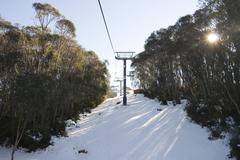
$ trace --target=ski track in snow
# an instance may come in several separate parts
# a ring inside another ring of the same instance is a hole
[[[116,98],[108,100],[95,109],[87,117],[80,121],[78,125],[80,127],[68,131],[69,137],[55,138],[53,139],[54,145],[49,147],[45,150],[32,153],[26,153],[22,151],[17,151],[15,155],[15,160],[226,160],[229,151],[228,147],[223,140],[209,141],[207,130],[202,128],[196,124],[191,123],[187,118],[184,109],[184,104],[173,106],[161,106],[157,101],[146,98],[142,95],[129,95],[128,100],[128,106],[116,105],[120,98]],[[10,160],[11,149],[0,148],[0,160]],[[87,150],[88,154],[79,154],[78,151],[83,149]],[[161,108],[163,111],[157,111],[157,108]]]

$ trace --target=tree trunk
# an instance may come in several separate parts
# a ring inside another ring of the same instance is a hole
[[[228,89],[225,85],[225,84],[220,81],[220,82],[224,88],[226,92],[228,97],[233,104],[238,114],[239,116],[240,114],[240,110],[239,106],[230,93]]]
[[[14,155],[18,145],[22,137],[25,130],[27,120],[26,122],[26,120],[20,121],[22,120],[19,120],[17,129],[16,134],[14,145],[12,147],[11,160],[14,160]]]

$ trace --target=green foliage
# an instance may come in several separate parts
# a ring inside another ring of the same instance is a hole
[[[231,152],[229,157],[231,158],[235,157],[239,158],[240,156],[239,143],[240,145],[240,136],[239,138],[240,132],[240,128],[238,127],[236,127],[233,132],[233,135],[231,141],[230,139]]]
[[[65,130],[65,120],[70,119],[77,120],[80,113],[88,111],[95,107],[105,99],[109,87],[107,67],[102,63],[94,52],[87,51],[76,43],[73,38],[75,34],[75,27],[71,21],[64,19],[60,19],[61,15],[55,8],[48,4],[33,3],[36,13],[36,18],[40,21],[40,26],[28,26],[20,28],[12,25],[6,21],[0,18],[0,144],[8,146],[14,145],[15,147],[19,146],[27,148],[31,151],[49,146],[52,135],[61,136],[66,135]],[[58,33],[52,32],[48,26],[51,26],[53,30],[58,30]]]
[[[60,32],[60,33],[64,35],[69,34],[69,35],[74,37],[75,36],[75,32],[76,30],[74,25],[71,21],[64,19],[60,19],[62,20],[57,21],[57,26],[56,26]]]

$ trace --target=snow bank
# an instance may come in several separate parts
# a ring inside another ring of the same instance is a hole
[[[59,138],[54,139],[54,146],[50,146],[44,151],[40,151],[33,153],[26,153],[19,151],[16,152],[15,160],[225,160],[229,151],[223,140],[209,141],[207,131],[196,124],[189,122],[183,109],[185,104],[173,106],[161,106],[157,101],[146,98],[141,95],[132,95],[128,97],[128,106],[117,105],[118,98],[108,100],[98,107],[92,113],[82,120],[78,122],[77,127],[69,130],[69,137],[57,139]],[[0,151],[0,160],[10,160],[10,150],[1,148]],[[83,151],[87,151],[87,153],[82,153]]]

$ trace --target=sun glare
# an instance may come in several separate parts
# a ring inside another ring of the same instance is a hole
[[[219,35],[215,33],[209,33],[207,36],[207,41],[211,43],[214,43],[218,41],[219,39]]]

